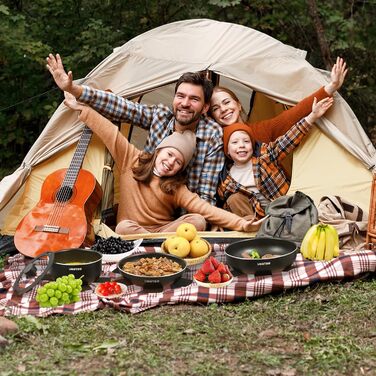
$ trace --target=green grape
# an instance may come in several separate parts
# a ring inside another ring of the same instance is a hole
[[[39,304],[43,308],[60,306],[66,304],[74,303],[80,301],[80,293],[82,289],[82,283],[83,285],[82,278],[76,279],[74,275],[70,274],[71,275],[59,277],[54,281],[46,283],[44,286],[40,286],[37,290],[36,296],[36,300]]]
[[[37,290],[37,294],[45,294],[47,291],[46,287],[42,286],[43,287],[39,287]]]
[[[39,301],[42,303],[47,302],[49,300],[49,296],[45,293],[40,295],[39,296]]]
[[[58,285],[56,282],[50,282],[50,287],[49,288],[56,290]]]
[[[76,280],[69,280],[68,285],[66,286],[71,286],[72,289],[76,288],[77,285]]]
[[[62,276],[64,277],[60,277],[62,278],[62,282],[65,284],[67,284],[69,280],[67,276]]]
[[[68,293],[64,292],[62,295],[62,299],[66,302],[68,302],[70,300],[69,295]]]

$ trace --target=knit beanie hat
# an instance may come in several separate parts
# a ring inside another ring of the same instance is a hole
[[[225,155],[228,155],[228,146],[229,140],[232,134],[236,131],[244,131],[249,134],[250,137],[252,142],[252,146],[254,147],[254,141],[252,138],[253,136],[250,130],[250,126],[246,124],[242,123],[234,123],[223,128],[223,146]]]
[[[160,144],[155,148],[160,150],[161,148],[170,147],[174,148],[180,152],[183,156],[184,160],[184,165],[182,171],[186,168],[193,156],[195,152],[196,148],[196,137],[194,132],[187,130],[182,133],[176,132],[173,133],[169,136],[163,139]]]

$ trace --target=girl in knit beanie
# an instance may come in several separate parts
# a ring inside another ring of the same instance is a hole
[[[126,139],[115,125],[91,108],[78,103],[72,95],[66,93],[66,99],[64,103],[73,110],[81,111],[79,119],[83,122],[101,139],[113,157],[119,173],[119,189],[120,193],[117,217],[117,224],[115,231],[120,234],[130,234],[154,232],[174,232],[181,223],[186,222],[193,224],[198,231],[204,231],[208,222],[221,227],[239,231],[256,231],[259,227],[260,223],[245,219],[229,212],[213,206],[194,193],[190,192],[185,184],[185,171],[196,151],[196,138],[194,133],[190,131],[179,133],[175,132],[163,140],[152,154],[139,150]],[[176,219],[174,215],[181,207],[189,213]]]

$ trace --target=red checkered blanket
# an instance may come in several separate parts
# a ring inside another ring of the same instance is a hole
[[[35,300],[36,292],[36,287],[21,296],[15,294],[12,287],[17,277],[25,266],[25,259],[20,253],[9,259],[4,271],[0,272],[0,315],[23,315],[46,316],[53,314],[73,314],[95,310],[110,306],[118,310],[133,313],[137,313],[160,305],[185,303],[196,304],[239,302],[247,299],[281,291],[310,285],[319,282],[334,281],[356,277],[368,272],[374,273],[376,269],[376,251],[364,251],[349,253],[341,253],[340,257],[327,261],[320,262],[304,260],[299,252],[296,260],[289,270],[264,276],[244,275],[234,276],[233,282],[228,286],[220,288],[207,288],[199,286],[194,282],[190,283],[194,274],[201,265],[190,266],[183,276],[187,285],[180,287],[171,287],[154,291],[146,290],[134,285],[129,285],[125,294],[117,300],[101,299],[94,294],[95,283],[81,293],[81,301],[71,304],[54,308],[40,308]],[[102,277],[121,278],[119,274],[112,273],[117,264],[111,263],[103,263]],[[224,261],[224,245],[214,244],[213,249],[213,256],[220,261]],[[46,264],[47,260],[40,260],[37,266],[37,275],[42,271]],[[137,252],[153,252],[160,248],[140,247]],[[33,280],[24,280],[25,284],[31,283]]]

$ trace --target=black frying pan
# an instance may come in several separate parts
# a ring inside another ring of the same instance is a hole
[[[114,272],[122,274],[124,277],[132,283],[139,286],[146,286],[150,287],[157,286],[164,286],[172,284],[179,279],[187,268],[187,264],[185,260],[176,256],[168,254],[162,253],[158,253],[155,252],[151,253],[146,253],[128,256],[122,259],[118,262],[117,267]],[[167,258],[178,263],[182,268],[179,272],[172,274],[164,276],[158,276],[154,277],[150,276],[144,276],[131,274],[124,271],[123,267],[126,262],[133,262],[137,261],[142,258],[151,258],[153,257],[158,258],[163,257]]]
[[[20,273],[13,286],[16,293],[20,295],[30,290],[44,279],[55,279],[65,275],[72,274],[77,278],[82,278],[84,284],[89,284],[97,280],[100,276],[102,268],[102,254],[96,251],[80,248],[73,248],[55,252],[46,252],[33,259]],[[40,258],[48,258],[47,266],[42,272],[34,281],[33,283],[25,287],[19,286],[23,276],[25,275],[30,278],[35,276],[37,270],[35,264]]]
[[[225,251],[226,263],[234,269],[243,274],[267,274],[281,271],[290,266],[295,260],[297,251],[297,247],[295,243],[290,241],[274,238],[254,238],[235,242],[226,247]],[[277,257],[265,259],[252,259],[243,255],[254,249],[257,250],[260,255],[271,254],[275,255]]]

